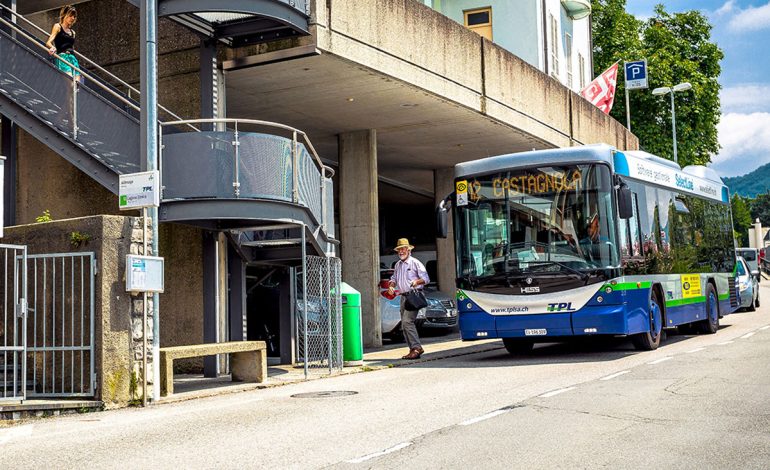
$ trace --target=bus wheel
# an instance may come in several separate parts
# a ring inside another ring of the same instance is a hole
[[[719,315],[717,297],[713,284],[707,284],[706,297],[706,316],[707,318],[700,323],[701,332],[707,334],[712,334],[716,333],[719,327]]]
[[[633,336],[632,341],[635,347],[639,350],[656,350],[660,344],[662,333],[662,311],[656,295],[653,294],[650,301],[649,324],[650,328],[648,332],[640,333]]]
[[[505,348],[509,354],[515,355],[520,354],[524,354],[529,352],[533,349],[534,343],[529,340],[525,340],[517,338],[503,338],[503,341]]]

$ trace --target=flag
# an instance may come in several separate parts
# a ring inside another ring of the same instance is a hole
[[[606,114],[608,115],[613,105],[616,88],[618,69],[618,62],[616,62],[599,76],[595,79],[585,88],[579,93]]]

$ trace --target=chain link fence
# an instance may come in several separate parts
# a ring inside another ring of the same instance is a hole
[[[341,274],[341,259],[332,257],[305,256],[304,273],[301,268],[297,271],[296,292],[296,312],[297,364],[305,367],[306,373],[332,373],[343,368],[342,305],[340,292]]]

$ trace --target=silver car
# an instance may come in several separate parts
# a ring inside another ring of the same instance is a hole
[[[740,302],[740,308],[753,311],[760,305],[759,294],[759,289],[757,276],[752,273],[748,265],[743,257],[738,256],[736,269],[737,273],[737,282],[739,290]]]
[[[416,323],[417,327],[423,330],[432,329],[439,329],[450,331],[457,326],[458,319],[456,303],[451,297],[429,287],[424,290],[429,305],[418,312]],[[400,327],[400,296],[396,295],[392,300],[386,296],[387,290],[387,281],[380,283],[381,328],[383,336],[398,340],[402,339]]]

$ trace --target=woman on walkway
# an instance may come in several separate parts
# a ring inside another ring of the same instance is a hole
[[[61,8],[59,15],[59,22],[53,25],[51,33],[46,43],[50,55],[58,54],[56,61],[57,68],[78,80],[82,82],[82,76],[78,70],[80,66],[78,61],[74,54],[74,48],[76,32],[71,28],[77,20],[77,12],[74,6],[67,5]]]

